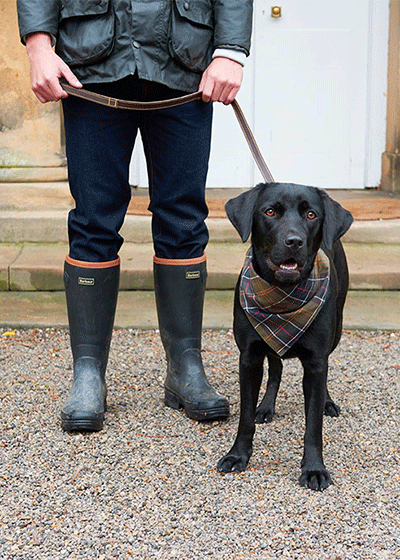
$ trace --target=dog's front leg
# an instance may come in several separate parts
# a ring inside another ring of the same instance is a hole
[[[302,360],[304,369],[303,386],[305,402],[305,406],[306,426],[304,440],[304,453],[301,465],[302,471],[299,481],[302,486],[319,491],[323,491],[332,483],[331,478],[323,463],[322,440],[323,415],[326,395],[328,360],[319,357],[312,359]]]
[[[217,467],[219,471],[224,473],[233,472],[240,472],[245,471],[252,453],[252,445],[255,428],[255,414],[258,397],[263,374],[263,368],[264,354],[256,351],[250,348],[246,351],[241,353],[239,365],[240,391],[241,404],[239,426],[235,442],[228,454],[219,460]]]

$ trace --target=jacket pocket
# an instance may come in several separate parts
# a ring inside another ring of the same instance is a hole
[[[60,15],[59,28],[56,46],[56,52],[69,66],[88,65],[95,63],[109,55],[113,49],[115,38],[115,15],[110,0],[63,0]]]
[[[211,0],[174,0],[172,8],[169,43],[170,55],[191,70],[197,72],[203,72],[210,62],[212,57],[214,29],[213,20],[213,9]]]

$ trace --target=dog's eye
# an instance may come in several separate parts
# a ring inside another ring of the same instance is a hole
[[[310,220],[314,220],[317,216],[317,214],[312,210],[311,210],[307,212],[307,218]]]
[[[272,208],[268,208],[265,212],[266,215],[270,217],[274,217],[275,216],[275,212]]]

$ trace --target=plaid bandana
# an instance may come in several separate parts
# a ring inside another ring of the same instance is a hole
[[[299,339],[316,317],[326,300],[330,278],[329,261],[322,249],[318,252],[313,269],[309,277],[301,283],[287,289],[288,290],[270,284],[255,273],[252,263],[252,251],[250,247],[246,255],[244,266],[241,273],[240,286],[240,303],[252,325],[266,343],[281,356]]]

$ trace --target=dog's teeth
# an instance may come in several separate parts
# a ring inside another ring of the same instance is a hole
[[[281,269],[288,270],[292,270],[297,269],[297,263],[292,263],[294,264],[281,264],[280,267]]]

